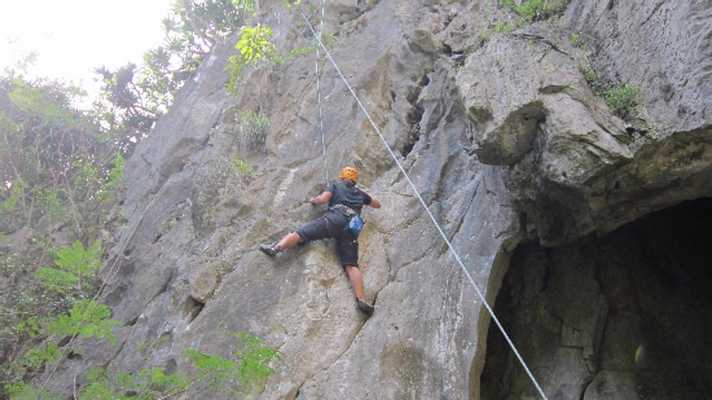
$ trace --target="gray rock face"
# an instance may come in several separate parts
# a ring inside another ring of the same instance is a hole
[[[610,4],[572,1],[561,21],[530,26],[505,37],[495,37],[470,55],[458,74],[457,81],[473,125],[474,151],[483,163],[511,166],[511,187],[517,204],[527,215],[527,231],[543,243],[555,245],[595,231],[607,232],[648,212],[709,192],[709,158],[711,86],[709,76],[710,57],[702,59],[699,55],[711,52],[709,2],[692,2],[679,8],[672,5],[630,2]],[[640,131],[611,115],[604,102],[593,94],[579,69],[584,62],[592,63],[602,79],[613,83],[627,82],[639,88],[641,104],[638,113],[647,129]],[[573,32],[588,38],[589,54],[585,55],[569,43],[568,36]],[[676,95],[661,95],[661,85]],[[684,17],[697,22],[691,24],[679,23]],[[680,37],[688,38],[684,44],[675,42]],[[693,194],[682,188],[694,187]],[[692,80],[694,88],[686,88]]]
[[[630,82],[639,87],[645,100],[645,117],[653,128],[663,134],[668,133],[692,131],[708,125],[712,114],[712,105],[710,101],[712,90],[712,43],[710,36],[712,32],[712,4],[707,0],[695,0],[680,2],[598,2],[572,1],[561,23],[569,30],[579,32],[590,39],[590,46],[593,52],[592,58],[608,77]]]
[[[122,212],[127,220],[114,262],[104,269],[108,285],[104,299],[125,324],[117,330],[120,346],[87,344],[82,359],[65,360],[53,381],[62,386],[93,362],[128,371],[148,366],[183,367],[182,351],[189,347],[229,356],[235,331],[247,331],[262,337],[282,354],[259,399],[478,399],[489,317],[377,137],[332,68],[322,62],[321,86],[328,153],[324,160],[317,114],[313,55],[300,57],[277,66],[269,65],[248,71],[236,99],[224,92],[226,60],[233,50],[230,42],[215,51],[179,95],[175,105],[127,163],[128,195]],[[490,9],[490,2],[424,1],[329,1],[325,29],[334,34],[332,53],[415,182],[429,206],[490,301],[496,297],[512,251],[525,238],[556,245],[595,231],[606,232],[651,211],[712,192],[710,132],[709,83],[701,81],[706,69],[694,69],[697,85],[682,85],[681,77],[690,71],[671,67],[709,61],[690,49],[659,65],[675,83],[670,101],[691,110],[683,119],[661,112],[644,62],[627,64],[626,77],[642,86],[642,111],[650,130],[645,135],[627,132],[627,124],[612,115],[583,78],[567,37],[572,28],[596,37],[596,61],[609,76],[625,72],[612,62],[615,52],[635,54],[635,41],[642,37],[659,53],[645,53],[645,57],[664,57],[667,48],[656,38],[625,29],[609,37],[613,10],[624,9],[637,18],[644,1],[633,1],[637,8],[615,2],[606,10],[573,0],[562,20],[541,23],[511,34],[482,35],[508,12]],[[329,243],[312,244],[271,261],[255,249],[260,242],[277,238],[323,212],[304,203],[324,186],[324,172],[332,178],[345,163],[361,167],[363,185],[384,204],[382,209],[366,211],[367,226],[359,242],[368,299],[375,301],[376,312],[368,321],[356,311],[350,288]],[[301,17],[275,1],[262,3],[261,22],[273,26],[277,47],[285,50],[310,44]],[[555,353],[571,373],[559,378],[581,391],[595,337],[569,328],[560,335],[566,344],[587,351]],[[679,19],[686,12],[663,5],[666,41],[706,49],[703,34],[690,41]],[[245,146],[242,126],[246,111],[259,112],[268,119],[265,148]],[[589,304],[591,314],[566,316],[587,329],[599,324],[598,304]],[[598,380],[626,392],[623,378],[602,375]],[[684,9],[702,21],[708,11],[700,3]],[[249,164],[255,173],[240,173],[231,166],[236,159]],[[184,398],[205,398],[205,393],[188,393]]]

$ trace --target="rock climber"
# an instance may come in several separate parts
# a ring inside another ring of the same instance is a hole
[[[366,302],[363,285],[363,277],[358,264],[358,235],[363,225],[363,221],[360,216],[362,207],[366,205],[377,209],[381,207],[380,202],[356,186],[359,171],[355,168],[346,166],[340,171],[339,178],[326,190],[319,195],[310,199],[310,203],[314,206],[328,204],[328,210],[324,215],[301,226],[296,232],[292,232],[286,235],[275,244],[263,244],[259,248],[262,252],[271,257],[300,244],[327,238],[335,239],[337,253],[341,263],[351,283],[355,296],[358,309],[367,315],[371,315],[375,308]]]

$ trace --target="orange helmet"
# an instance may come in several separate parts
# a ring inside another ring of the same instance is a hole
[[[358,171],[357,169],[353,167],[348,166],[341,169],[339,176],[340,179],[347,179],[352,181],[355,182],[358,180]]]

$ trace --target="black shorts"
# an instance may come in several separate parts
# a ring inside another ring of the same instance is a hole
[[[301,226],[296,232],[302,239],[306,243],[317,240],[329,238],[335,239],[337,253],[343,267],[349,266],[358,266],[358,242],[356,237],[347,229],[348,221],[347,217],[338,212],[331,211],[326,214]]]

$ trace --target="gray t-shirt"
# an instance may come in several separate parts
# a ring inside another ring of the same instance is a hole
[[[339,204],[345,205],[360,214],[362,209],[363,205],[369,205],[371,202],[371,197],[350,181],[337,180],[329,187],[328,191],[332,193],[332,196],[329,202],[329,207]]]

